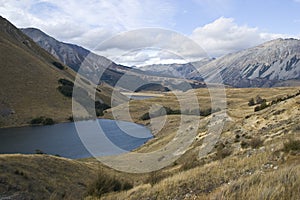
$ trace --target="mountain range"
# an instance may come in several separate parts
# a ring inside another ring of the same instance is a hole
[[[140,67],[139,69],[153,73],[169,75],[175,77],[184,77],[188,79],[203,80],[208,80],[208,82],[215,82],[214,77],[216,73],[219,73],[223,79],[224,84],[234,87],[264,87],[287,86],[299,85],[300,75],[300,40],[294,39],[276,39],[252,48],[247,49],[236,53],[232,53],[216,59],[203,59],[202,61],[198,62],[182,64],[158,65],[151,65]]]
[[[299,85],[300,75],[300,41],[296,39],[279,39],[273,40],[252,48],[247,49],[234,53],[229,54],[219,58],[205,58],[195,62],[183,64],[162,64],[148,65],[140,67],[130,67],[119,65],[108,59],[102,56],[96,55],[88,50],[73,44],[69,44],[60,42],[37,29],[31,28],[21,30],[43,48],[76,71],[78,70],[85,58],[89,55],[91,64],[98,60],[109,66],[101,66],[106,68],[101,80],[113,86],[119,78],[129,71],[134,75],[134,79],[146,79],[151,82],[153,77],[163,77],[172,78],[182,79],[221,83],[213,78],[217,72],[221,75],[223,84],[233,87],[265,87],[288,86]],[[89,78],[95,81],[95,77],[93,77],[93,73],[101,68],[99,66],[94,69],[89,68],[85,71],[92,73],[87,73]],[[167,86],[173,85],[164,83]],[[167,79],[160,79],[165,81]]]

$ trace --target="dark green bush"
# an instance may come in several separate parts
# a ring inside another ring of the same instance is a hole
[[[62,85],[58,87],[58,89],[64,96],[68,97],[72,97],[74,84],[72,81],[65,79],[59,79],[59,81],[58,82]]]
[[[45,154],[42,150],[38,149],[36,149],[35,152],[37,154]]]
[[[66,79],[59,79],[58,82],[63,85],[68,85],[73,87],[74,85],[75,84],[71,81]]]
[[[251,98],[248,103],[249,107],[250,106],[256,105],[255,104],[254,98]]]
[[[264,109],[270,106],[270,104],[268,104],[265,102],[264,102],[260,105],[255,107],[254,110],[256,112]]]
[[[64,86],[59,86],[58,89],[64,96],[68,97],[72,97],[73,91],[73,87],[69,85],[62,85]]]
[[[53,119],[51,118],[45,118],[42,123],[44,125],[53,125],[55,123]]]
[[[143,114],[140,118],[142,120],[149,120],[150,119],[150,115],[148,111],[147,113]]]
[[[100,117],[98,116],[103,116],[104,114],[104,110],[111,108],[110,106],[104,103],[99,102],[101,101],[97,101],[95,102],[95,106],[96,116]]]
[[[68,119],[70,122],[74,122],[74,120],[73,116],[69,116],[71,117],[68,117]]]
[[[30,124],[34,125],[38,125],[43,123],[44,117],[39,117],[32,119],[30,122]]]
[[[64,70],[65,69],[63,65],[61,63],[57,62],[56,63],[55,61],[51,63],[56,67],[61,70]]]
[[[38,117],[31,120],[30,123],[32,125],[53,125],[55,123],[53,119],[51,118],[47,118],[40,116],[42,117]]]

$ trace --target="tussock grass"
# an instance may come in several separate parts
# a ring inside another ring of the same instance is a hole
[[[256,173],[252,176],[239,180],[221,189],[213,195],[212,199],[242,199],[255,200],[259,199],[264,200],[271,199],[294,200],[299,199],[300,193],[300,165],[294,166],[286,166],[282,169],[273,171],[268,173]]]

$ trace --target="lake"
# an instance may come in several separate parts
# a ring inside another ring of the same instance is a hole
[[[92,154],[84,147],[83,142],[87,146],[91,147],[94,156],[100,156],[120,154],[127,151],[131,151],[139,147],[153,137],[150,130],[143,126],[134,123],[103,119],[99,119],[95,120],[76,122],[77,129],[74,122],[66,123],[62,123],[49,126],[43,126],[25,127],[0,129],[0,154],[7,154],[17,153],[28,154],[36,153],[36,150],[40,150],[45,153],[53,155],[59,155],[63,157],[75,159],[82,158],[92,157]],[[116,146],[120,149],[117,150],[112,146]],[[101,131],[99,131],[99,127],[101,127]],[[77,130],[80,130],[79,135]]]

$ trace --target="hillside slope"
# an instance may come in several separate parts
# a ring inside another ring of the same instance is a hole
[[[14,155],[4,155],[0,155],[0,199],[81,199],[86,192],[88,186],[97,174],[97,170],[96,166],[92,166],[87,163],[77,161],[68,159],[44,155],[22,155],[18,154]]]
[[[202,118],[198,133],[189,149],[177,161],[157,172],[149,173],[149,182],[145,182],[128,191],[104,195],[101,199],[146,199],[185,199],[189,200],[216,199],[298,199],[300,192],[300,148],[299,125],[300,97],[299,88],[250,88],[230,88],[226,89],[228,107],[226,112],[228,116],[222,132],[218,141],[208,155],[199,158],[200,147],[208,145],[204,139],[210,135],[207,129],[207,123],[210,117]],[[181,125],[181,119],[186,127],[192,127],[194,122],[189,120],[186,115],[182,118],[178,115],[168,115],[164,128],[158,132],[153,128],[156,138],[146,144],[137,151],[144,152],[150,152],[162,148],[176,136],[177,127]],[[148,110],[147,106],[160,102],[173,109],[178,109],[175,98],[170,95],[144,101],[143,105],[137,101],[132,101],[133,114],[131,115],[136,122],[148,124],[149,120],[143,121],[139,118]],[[268,103],[280,99],[276,103],[258,112],[254,112],[254,106],[248,106],[248,100],[258,95],[265,99]],[[207,100],[209,93],[205,88],[196,90],[200,105],[208,107]],[[89,199],[98,199],[94,196]],[[114,109],[122,109],[121,106]]]
[[[66,121],[72,115],[71,104],[71,98],[66,97],[58,91],[59,83],[59,79],[67,79],[72,81],[75,79],[76,73],[66,66],[60,66],[61,69],[55,66],[59,61],[43,49],[36,45],[33,41],[5,19],[1,17],[0,22],[0,67],[1,71],[0,76],[0,127],[27,125],[31,119],[42,116],[53,118],[57,122]],[[110,96],[113,89],[103,84],[101,86],[101,93],[97,92],[101,99],[108,104],[110,104]],[[81,83],[86,85],[88,83]]]
[[[96,54],[80,46],[68,43],[61,42],[50,36],[38,29],[34,28],[26,28],[20,30],[24,33],[34,41],[41,47],[65,64],[70,67],[75,71],[77,71],[81,68],[80,72],[86,77],[90,80],[97,84],[100,81],[103,81],[108,84],[114,86],[117,81],[122,75],[128,71],[134,71],[138,72],[139,70],[132,69],[123,65],[119,65],[108,59],[102,56]],[[98,74],[101,73],[101,79],[99,80],[96,74]],[[84,61],[85,65],[84,67],[81,67]]]

